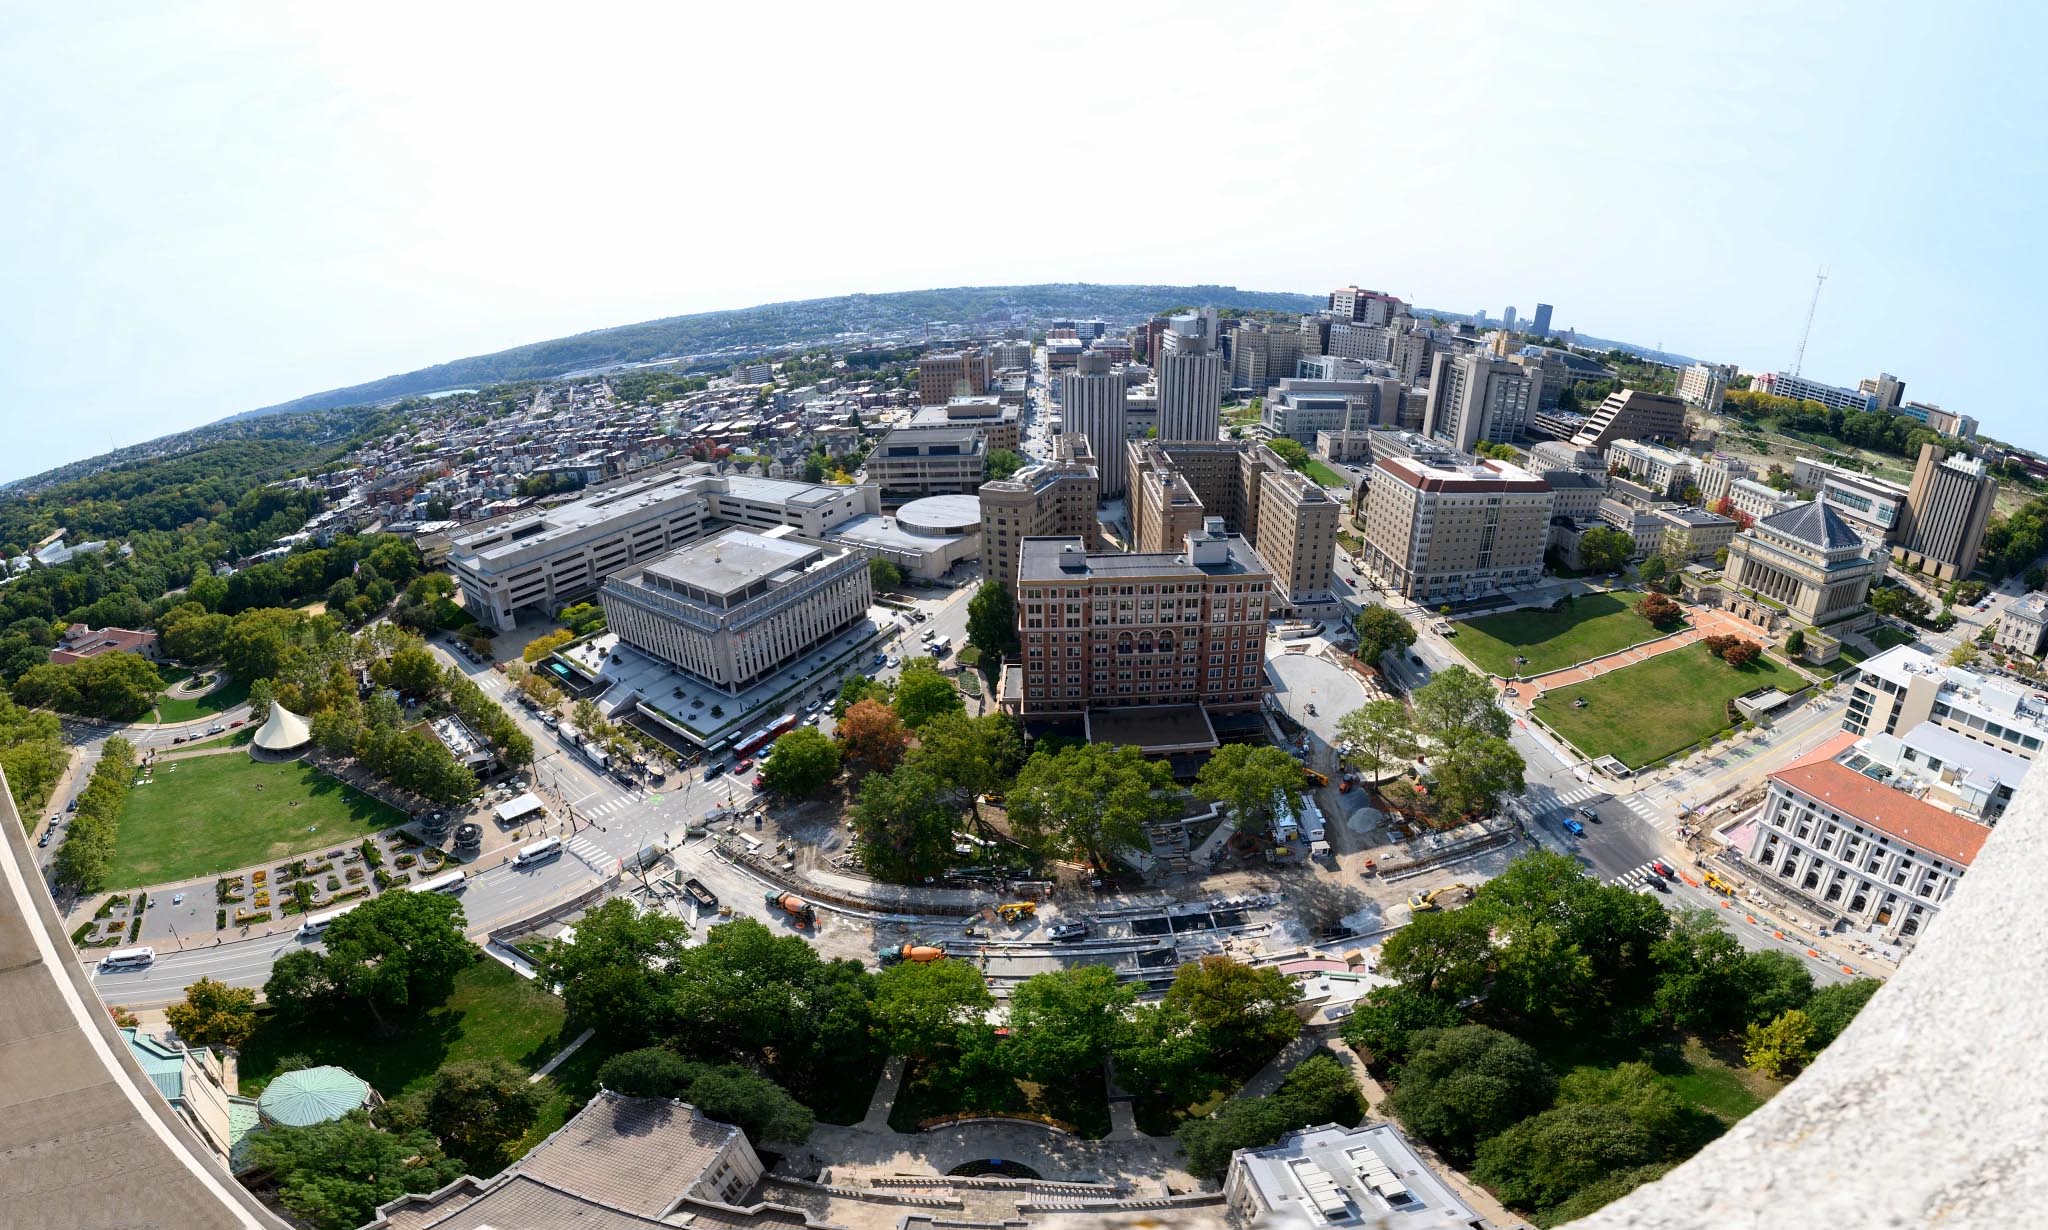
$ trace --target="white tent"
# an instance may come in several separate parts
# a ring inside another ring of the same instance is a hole
[[[282,752],[298,749],[311,741],[310,728],[305,719],[287,710],[274,699],[271,704],[268,719],[253,737],[254,747],[269,752]]]

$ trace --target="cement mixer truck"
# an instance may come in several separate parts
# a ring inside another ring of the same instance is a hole
[[[769,892],[764,895],[767,906],[781,911],[791,917],[795,924],[800,927],[814,927],[816,920],[816,912],[814,906],[792,893]]]
[[[880,955],[880,962],[884,967],[903,963],[925,963],[944,959],[948,954],[944,944],[927,944],[905,943],[899,946],[884,950]]]

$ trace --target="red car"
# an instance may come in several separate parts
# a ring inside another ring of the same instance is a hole
[[[764,786],[765,774],[756,774],[752,780],[752,784],[754,788],[759,789]]]
[[[750,757],[740,759],[734,767],[737,772],[745,772],[753,767],[754,763]]]
[[[1661,860],[1653,860],[1650,867],[1654,873],[1667,879],[1676,878],[1676,873],[1668,864]]]
[[[246,720],[244,719],[238,719],[228,724],[230,729],[238,728],[244,725]]]

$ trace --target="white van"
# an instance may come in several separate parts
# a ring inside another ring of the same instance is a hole
[[[559,837],[550,837],[523,847],[514,858],[514,865],[524,867],[538,864],[561,855],[565,846]]]
[[[129,968],[143,968],[152,965],[154,960],[154,950],[149,945],[115,950],[103,957],[99,964],[100,968],[106,970]]]

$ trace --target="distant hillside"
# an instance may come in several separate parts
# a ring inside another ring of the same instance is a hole
[[[844,332],[877,332],[918,327],[929,321],[956,324],[1008,322],[1016,317],[1133,315],[1187,304],[1297,312],[1324,307],[1323,297],[1280,292],[1245,291],[1226,286],[1115,286],[1084,283],[938,289],[874,295],[854,295],[693,314],[594,331],[446,363],[350,387],[330,390],[250,412],[240,418],[379,402],[440,390],[553,377],[585,369],[737,349],[761,351],[826,339]]]

